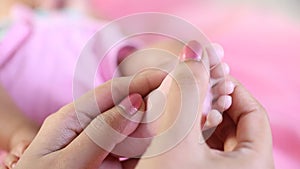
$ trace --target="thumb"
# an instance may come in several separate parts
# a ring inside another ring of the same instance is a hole
[[[100,165],[107,156],[113,149],[117,144],[121,142],[129,135],[134,132],[143,118],[144,104],[142,96],[138,94],[132,94],[125,98],[120,104],[101,114],[94,119],[92,121],[79,136],[72,141],[64,150],[65,156],[72,154],[80,154],[80,157],[77,162],[75,168],[80,168],[78,164],[84,168],[91,165]]]
[[[272,152],[272,135],[269,121],[268,116],[266,111],[263,107],[246,89],[242,84],[235,79],[231,78],[233,82],[234,82],[236,86],[234,91],[232,95],[233,100],[231,108],[227,112],[232,119],[235,123],[237,127],[236,135],[237,143],[236,150],[246,149],[250,148],[260,153],[265,152]]]

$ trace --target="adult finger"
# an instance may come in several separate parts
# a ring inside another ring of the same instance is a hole
[[[206,134],[208,138],[207,143],[207,144],[210,148],[215,149],[222,151],[231,151],[234,149],[231,147],[235,146],[234,147],[236,146],[235,137],[236,130],[236,126],[232,119],[230,118],[226,112],[223,115],[223,120],[221,124],[216,127],[218,128],[214,129],[208,129],[210,130],[214,130],[212,135],[209,135],[211,131],[204,131],[203,134],[206,139]],[[209,134],[205,133],[208,132]]]
[[[244,86],[235,79],[231,78],[233,82],[234,82],[236,86],[234,91],[232,95],[232,104],[231,108],[227,112],[232,119],[235,123],[237,127],[236,132],[237,145],[235,149],[236,150],[251,149],[260,152],[266,152],[265,150],[271,150],[267,152],[271,152],[272,148],[272,138],[270,126],[266,110],[263,107],[245,88]]]
[[[91,120],[95,118],[101,112],[103,112],[112,107],[122,99],[132,93],[140,93],[143,97],[149,94],[153,90],[157,88],[165,77],[167,73],[159,70],[149,69],[130,77],[115,78],[91,91],[83,96],[78,98],[71,106],[69,111],[67,107],[66,110],[61,112],[65,112],[69,115],[74,115],[75,113],[78,119],[79,119],[80,123],[83,128],[89,124]],[[74,112],[74,107],[76,112]]]
[[[137,75],[130,77],[117,78],[106,83],[100,86],[81,97],[74,102],[64,107],[56,113],[51,115],[45,120],[44,124],[30,148],[35,150],[33,151],[43,155],[56,151],[66,146],[75,138],[76,138],[89,123],[102,112],[103,112],[114,106],[114,104],[120,102],[125,97],[132,93],[138,93],[145,96],[158,87],[166,75],[166,73],[158,70],[147,70],[137,74]],[[57,124],[54,127],[53,124]]]
[[[75,154],[80,154],[80,158],[77,159],[77,165],[72,168],[79,168],[89,166],[99,166],[116,145],[122,141],[138,127],[139,123],[142,119],[144,112],[144,104],[142,96],[138,94],[132,94],[124,99],[120,104],[109,110],[99,115],[87,126],[83,132],[66,147],[63,151],[63,157],[69,158],[70,155]],[[73,161],[70,163],[74,163]]]

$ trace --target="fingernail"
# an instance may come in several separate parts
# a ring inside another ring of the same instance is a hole
[[[189,60],[189,59],[193,60],[197,60],[197,61],[201,60],[202,48],[200,43],[196,41],[191,41],[186,45],[184,46],[182,52],[180,56],[180,60],[183,61]]]
[[[138,111],[142,104],[143,100],[142,96],[138,94],[132,94],[130,95],[123,100],[119,105],[127,114],[132,116],[133,115],[138,112]]]
[[[126,46],[122,48],[118,51],[117,57],[117,61],[118,65],[127,57],[131,54],[137,50],[137,48],[133,46]]]

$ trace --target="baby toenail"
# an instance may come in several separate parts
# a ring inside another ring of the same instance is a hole
[[[181,54],[179,59],[182,61],[193,60],[200,61],[202,56],[202,48],[200,43],[196,41],[190,41],[188,44],[183,47],[183,50]]]
[[[227,85],[226,90],[227,90],[226,93],[229,94],[233,93],[234,89],[234,85],[233,82],[229,81],[230,82],[226,82],[226,87]]]
[[[213,47],[219,59],[222,59],[224,56],[224,50],[222,46],[216,43],[215,44],[214,42]]]

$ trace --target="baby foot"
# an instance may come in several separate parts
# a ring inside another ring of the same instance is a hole
[[[209,129],[216,126],[222,122],[222,115],[221,113],[229,108],[231,104],[231,97],[228,95],[232,93],[233,88],[230,81],[226,81],[226,77],[229,73],[229,68],[227,64],[221,62],[221,58],[223,57],[224,53],[222,48],[216,45],[213,45],[202,50],[201,46],[197,41],[192,41],[184,48],[180,59],[183,60],[190,59],[195,60],[195,58],[201,59],[201,57],[197,56],[199,53],[208,60],[205,69],[208,72],[204,72],[209,79],[210,83],[208,87],[209,89],[208,93],[206,97],[202,112],[203,112],[201,129],[209,134],[212,130]],[[135,139],[138,141],[135,141],[128,139],[123,142],[116,147],[114,152],[121,152],[122,156],[129,157],[137,156],[143,153],[148,144],[154,136],[160,135],[162,133],[170,127],[174,121],[171,117],[175,118],[176,110],[163,111],[165,102],[164,95],[167,90],[162,87],[156,92],[154,92],[148,97],[147,102],[148,108],[145,119],[145,123],[141,124],[134,134],[130,136],[134,138],[142,138],[144,139]],[[137,49],[129,47],[120,50],[118,57],[118,63],[120,63],[129,55]],[[153,100],[159,100],[161,101],[159,105],[153,106]],[[168,113],[162,113],[164,112],[173,112],[173,116],[169,116]],[[135,151],[133,152],[130,147],[134,147]],[[167,79],[164,86],[168,86]],[[174,106],[172,107],[175,109],[178,107]],[[173,93],[178,89],[174,89]],[[208,136],[204,132],[205,137]],[[142,143],[142,140],[147,143]],[[141,147],[143,148],[136,148]]]
[[[196,168],[201,168],[201,158],[203,155],[201,149],[205,149],[207,148],[206,144],[199,144],[199,138],[202,142],[202,133],[200,129],[200,121],[201,116],[197,115],[197,113],[203,111],[203,102],[207,97],[207,91],[213,85],[208,82],[212,81],[212,77],[209,75],[213,72],[208,68],[212,67],[212,60],[205,54],[200,59],[197,54],[186,48],[193,48],[189,46],[184,48],[184,51],[180,59],[186,62],[179,63],[173,71],[165,79],[159,88],[165,95],[166,101],[164,111],[161,117],[159,127],[160,131],[168,133],[163,139],[155,137],[143,157],[139,162],[137,168],[142,168],[146,167],[151,168],[175,168],[187,168],[191,169]],[[200,60],[197,62],[188,60],[188,59],[195,60]],[[178,140],[179,142],[173,141]],[[163,149],[163,151],[158,152]]]
[[[19,159],[20,159],[24,152],[27,148],[31,142],[32,141],[27,141],[23,140],[10,150],[10,151],[5,157],[3,162],[4,166],[8,169],[10,169],[14,168],[14,167],[17,163]]]
[[[215,44],[207,47],[203,51],[200,44],[196,41],[191,41],[184,47],[182,55],[180,59],[183,61],[188,59],[197,58],[196,54],[197,55],[202,54],[202,56],[198,56],[199,60],[204,55],[208,55],[209,66],[210,82],[209,90],[205,99],[203,109],[203,113],[201,122],[202,130],[205,131],[215,127],[222,122],[222,113],[228,109],[231,105],[232,99],[230,95],[234,91],[234,86],[232,82],[226,79],[229,74],[229,66],[225,63],[221,61],[224,55],[224,52],[221,46]]]

